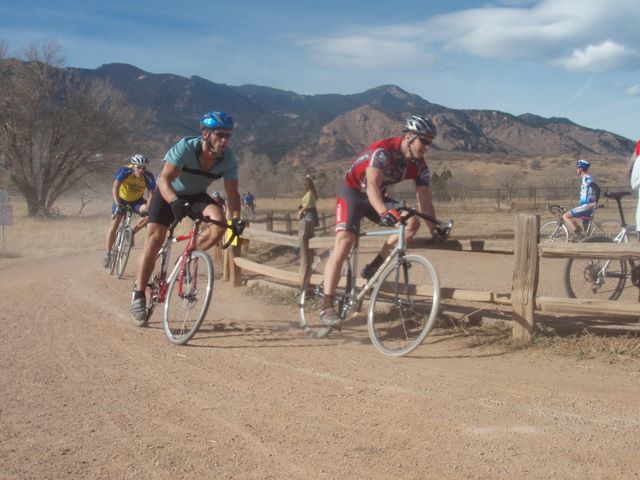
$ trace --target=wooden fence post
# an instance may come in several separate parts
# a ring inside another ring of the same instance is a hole
[[[311,269],[312,250],[309,247],[309,239],[303,238],[303,235],[300,235],[300,245],[299,249],[300,263],[299,271],[300,277],[300,283],[301,287],[303,286],[306,278]]]
[[[230,246],[225,250],[223,270],[223,280],[231,282],[234,287],[241,286],[242,284],[242,273],[240,268],[235,264],[234,259],[237,257],[241,257],[241,245],[236,246]]]
[[[528,343],[533,335],[535,321],[534,317],[539,270],[538,245],[539,215],[529,214],[520,214],[516,219],[514,247],[514,267],[511,298],[513,310],[514,325],[512,331],[513,340]]]
[[[273,230],[273,210],[271,210],[271,211],[267,213],[266,222],[266,230],[270,232],[274,231]]]
[[[289,212],[286,212],[284,216],[284,218],[286,225],[286,233],[289,235],[293,234],[292,233],[292,225],[291,216]]]

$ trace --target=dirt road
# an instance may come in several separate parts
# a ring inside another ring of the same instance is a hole
[[[0,478],[5,479],[134,479],[214,478],[219,479],[627,479],[640,477],[640,368],[637,363],[611,365],[602,360],[580,360],[548,354],[538,349],[515,350],[500,346],[472,348],[458,336],[436,332],[410,357],[392,360],[371,347],[362,324],[351,322],[339,337],[318,341],[300,336],[294,307],[265,304],[264,300],[218,281],[213,306],[202,329],[188,347],[174,347],[165,340],[157,314],[148,328],[136,328],[128,320],[127,309],[132,267],[125,281],[112,278],[99,266],[101,253],[92,252],[50,260],[25,262],[0,270],[0,346]],[[480,270],[496,274],[493,258]]]

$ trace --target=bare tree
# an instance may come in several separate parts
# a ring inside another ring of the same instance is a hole
[[[0,167],[6,170],[12,180],[25,197],[29,215],[49,215],[60,195],[74,187],[89,173],[104,168],[109,163],[109,154],[123,150],[130,135],[141,125],[143,115],[131,107],[123,94],[103,82],[84,80],[69,70],[63,68],[58,46],[50,41],[31,45],[16,59],[5,58],[6,46],[0,46]]]
[[[523,176],[522,172],[517,168],[501,172],[495,175],[494,180],[496,186],[499,189],[505,190],[508,194],[508,199],[509,203],[513,203],[513,197],[520,185],[522,180]]]

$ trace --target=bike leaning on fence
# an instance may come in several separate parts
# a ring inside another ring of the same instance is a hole
[[[573,298],[617,300],[623,292],[627,279],[631,278],[634,284],[638,283],[636,267],[639,263],[631,258],[615,258],[609,259],[581,258],[577,257],[568,259],[565,266],[564,279],[566,295]],[[627,243],[629,239],[629,234],[635,231],[635,225],[627,225],[621,203],[621,198],[632,194],[628,192],[604,192],[605,197],[616,201],[620,218],[619,232],[612,237],[606,236],[593,236],[582,241],[586,243],[600,242],[611,243]]]
[[[134,322],[138,327],[146,324],[158,304],[164,304],[163,327],[166,337],[170,343],[181,345],[189,341],[195,334],[205,318],[212,297],[214,273],[212,260],[205,251],[197,249],[197,239],[202,223],[212,223],[226,228],[232,232],[221,247],[226,250],[242,232],[245,224],[240,220],[231,224],[213,219],[207,216],[198,216],[193,219],[190,231],[184,235],[174,236],[174,231],[178,222],[174,222],[169,226],[167,239],[156,257],[156,270],[152,275],[146,289],[147,303],[147,311],[145,319],[140,322]],[[171,248],[173,244],[187,240],[187,244],[170,273],[169,267]]]
[[[453,227],[453,222],[441,222],[412,208],[402,207],[398,209],[402,216],[397,229],[360,233],[347,259],[342,266],[341,275],[334,298],[334,307],[344,321],[352,312],[359,312],[365,297],[371,290],[367,319],[368,332],[373,345],[384,354],[392,356],[403,356],[417,348],[432,329],[438,313],[440,298],[440,286],[436,271],[431,262],[422,256],[406,254],[405,222],[412,216],[418,216],[436,224],[445,239]],[[306,334],[318,338],[326,336],[332,329],[318,318],[324,295],[323,275],[329,251],[325,251],[312,260],[310,270],[305,276],[299,302],[300,324]],[[396,233],[399,238],[392,252],[372,277],[358,289],[358,275],[359,237],[387,236]]]
[[[548,206],[548,210],[557,217],[556,219],[545,223],[540,227],[539,234],[540,242],[568,242],[570,237],[569,232],[562,217],[567,210],[565,207],[555,204]],[[582,221],[583,228],[586,237],[599,236],[607,236],[613,238],[613,235],[619,230],[619,226],[617,222],[597,222],[594,217],[596,210],[605,207],[601,203],[595,206],[593,214]]]
[[[130,204],[125,204],[117,207],[121,209],[123,216],[118,227],[115,240],[110,254],[109,269],[111,274],[115,273],[118,279],[122,278],[129,258],[131,249],[133,245],[133,231],[131,224],[133,214],[137,214],[141,216],[146,216],[148,212],[136,212]]]

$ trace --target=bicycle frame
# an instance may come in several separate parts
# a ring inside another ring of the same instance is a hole
[[[194,221],[191,231],[183,235],[176,237],[173,236],[173,228],[170,228],[168,237],[157,256],[162,258],[161,263],[160,274],[158,280],[158,286],[159,288],[157,300],[158,303],[164,303],[166,299],[166,295],[168,287],[168,278],[167,274],[172,244],[187,240],[189,241],[174,268],[179,268],[179,275],[184,275],[184,266],[189,254],[195,250],[197,245],[197,237],[199,222]],[[182,295],[182,282],[179,282],[179,294]]]
[[[348,284],[350,288],[347,294],[348,302],[346,305],[342,305],[341,318],[345,319],[353,307],[361,303],[366,295],[377,283],[382,273],[390,263],[398,258],[402,258],[406,253],[406,236],[405,232],[406,226],[404,222],[400,222],[398,228],[390,230],[379,230],[361,233],[356,236],[356,240],[347,258],[352,259],[352,266],[353,266]],[[385,236],[398,235],[398,239],[394,247],[391,252],[371,278],[367,280],[365,284],[356,295],[356,285],[358,266],[359,239],[362,237],[378,237]],[[404,210],[410,212],[411,216],[416,215],[441,225],[441,222],[427,215],[423,215],[416,211],[405,207],[401,207],[400,211]],[[453,224],[451,221],[447,228],[447,232],[452,228]]]
[[[366,295],[376,284],[381,274],[384,270],[396,257],[404,255],[406,248],[405,225],[401,223],[399,228],[391,230],[384,230],[367,232],[357,235],[355,244],[353,246],[348,258],[352,259],[352,267],[351,276],[348,283],[351,287],[348,296],[349,300],[348,304],[342,306],[341,318],[345,318],[353,307],[363,301]],[[356,285],[358,266],[359,238],[368,236],[370,237],[387,236],[397,234],[399,238],[392,251],[375,273],[365,284],[356,295]]]

